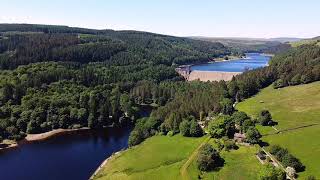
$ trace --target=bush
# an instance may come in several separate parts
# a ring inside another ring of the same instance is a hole
[[[285,172],[284,172],[280,169],[276,169],[276,168],[269,164],[268,165],[261,169],[258,175],[259,179],[262,180],[285,180],[286,176]]]
[[[179,126],[180,133],[184,136],[190,136],[190,122],[186,120],[185,120],[181,122]]]
[[[210,122],[208,127],[209,133],[212,136],[210,137],[216,138],[220,138],[224,136],[225,134],[226,136],[226,118],[222,116],[223,117],[218,117],[218,118],[211,121]]]
[[[298,159],[294,156],[288,152],[288,150],[277,145],[274,145],[269,148],[270,153],[274,155],[285,167],[292,167],[298,172],[299,172],[303,171],[305,167],[304,166],[300,161],[299,159]]]
[[[279,151],[282,149],[279,145],[273,145],[269,147],[269,152],[274,155]]]
[[[169,131],[167,134],[167,136],[171,137],[174,136],[175,133],[173,131]]]
[[[276,80],[273,84],[274,89],[276,89],[281,88],[286,86],[285,82],[281,79],[277,79],[279,80]]]
[[[130,134],[128,141],[128,143],[129,147],[139,144],[143,141],[143,137],[141,132],[139,131],[137,131],[133,130]]]
[[[242,123],[241,130],[244,132],[248,132],[246,131],[250,128],[249,127],[255,126],[255,122],[250,119],[248,119],[244,120],[244,122]]]
[[[145,139],[151,136],[156,134],[160,125],[160,121],[161,120],[150,117],[151,118],[144,118],[138,119],[133,130],[130,135],[129,138],[128,142],[129,146],[133,146],[138,144],[142,142]]]
[[[190,136],[195,137],[199,137],[203,136],[203,131],[202,129],[197,122],[193,120],[193,121],[190,122]]]
[[[180,132],[183,136],[192,137],[199,137],[203,135],[203,133],[202,129],[195,120],[187,121],[189,120],[184,120],[184,121],[180,123],[179,128]]]
[[[250,119],[245,112],[239,111],[235,112],[234,112],[231,117],[235,124],[240,125],[238,126],[242,126],[243,122],[246,120],[250,120]]]
[[[259,115],[258,120],[262,126],[266,126],[271,124],[272,122],[272,117],[269,111],[267,110],[262,110]]]
[[[197,165],[199,170],[204,171],[209,171],[213,170],[218,167],[222,165],[224,161],[223,160],[220,156],[218,152],[209,144],[205,144],[200,148],[199,153],[197,159]]]
[[[165,136],[168,132],[164,123],[162,123],[159,128],[160,128],[160,130]]]
[[[287,154],[288,154],[288,150],[283,148],[281,148],[275,155],[278,160],[281,161],[282,161],[284,156]]]
[[[226,151],[232,150],[233,149],[237,149],[238,147],[233,140],[227,139],[229,140],[225,140],[224,143],[224,147]]]
[[[282,159],[282,162],[285,167],[292,167],[298,172],[300,172],[304,170],[304,166],[302,164],[297,158],[292,155],[288,153],[287,155],[286,153]]]
[[[246,140],[247,142],[252,144],[256,144],[260,142],[260,138],[262,137],[258,130],[254,127],[249,127],[245,135],[246,135]]]

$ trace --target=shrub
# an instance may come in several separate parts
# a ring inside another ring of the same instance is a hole
[[[272,122],[272,117],[269,111],[267,110],[262,110],[259,115],[258,120],[262,126],[266,126],[271,124],[270,123]]]
[[[269,152],[274,155],[279,151],[282,149],[279,145],[273,145],[269,147]]]
[[[200,148],[197,160],[198,169],[202,171],[210,171],[222,165],[223,165],[223,160],[220,156],[218,152],[209,144],[205,144]]]
[[[235,124],[242,126],[242,125],[245,120],[249,119],[249,118],[245,112],[237,111],[238,112],[234,112],[231,117]]]
[[[218,117],[218,118],[211,121],[210,122],[208,127],[209,133],[212,137],[216,138],[220,138],[224,136],[226,133],[226,122],[224,117]]]
[[[269,164],[268,165],[261,169],[258,175],[259,179],[262,180],[284,180],[286,176],[285,172],[284,172],[280,169],[276,169],[276,168]]]
[[[285,167],[292,167],[298,172],[299,172],[303,171],[305,167],[304,166],[300,161],[299,159],[298,159],[294,156],[288,152],[288,150],[277,145],[274,145],[269,148],[270,153],[274,155]]]
[[[282,157],[282,162],[285,167],[292,167],[298,172],[299,172],[303,171],[304,167],[301,162],[297,158],[290,154],[285,154],[283,158]]]
[[[130,134],[128,141],[128,143],[130,147],[141,143],[143,141],[143,137],[141,132],[139,131],[137,131],[133,130]]]
[[[184,136],[190,136],[190,122],[186,120],[185,120],[181,122],[179,126],[180,133]]]
[[[193,120],[193,121],[190,122],[190,136],[195,137],[201,137],[203,135],[203,131],[202,129],[197,122]]]
[[[169,131],[167,134],[167,136],[171,137],[174,136],[175,133],[173,131]]]
[[[246,140],[247,142],[252,144],[256,144],[260,142],[260,138],[262,137],[258,130],[254,127],[249,127],[246,133]]]
[[[274,89],[276,89],[281,88],[286,86],[285,82],[281,79],[277,79],[279,80],[276,80],[273,84]]]
[[[233,149],[237,149],[237,146],[233,140],[227,139],[229,140],[225,140],[224,143],[224,147],[226,151],[232,150]]]

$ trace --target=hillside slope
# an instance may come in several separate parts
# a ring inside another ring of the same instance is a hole
[[[31,63],[47,61],[69,61],[82,63],[97,62],[104,62],[113,65],[126,65],[136,63],[149,63],[171,65],[172,63],[181,64],[197,62],[207,62],[208,58],[230,53],[221,43],[214,43],[188,39],[144,32],[130,31],[97,30],[89,29],[75,28],[64,26],[34,25],[27,24],[0,24],[0,68],[5,69],[13,69],[20,65],[25,65]]]
[[[252,116],[256,117],[261,110],[266,109],[270,111],[274,120],[279,123],[274,127],[282,133],[277,133],[272,127],[260,127],[259,129],[264,135],[262,139],[272,145],[277,144],[286,148],[302,161],[306,168],[304,172],[298,173],[302,178],[309,175],[313,175],[319,178],[320,176],[319,170],[320,158],[320,143],[319,139],[320,137],[319,133],[320,129],[320,82],[317,82],[309,84],[283,88],[281,89],[274,89],[270,87],[263,89],[259,94],[240,103],[236,107],[238,110],[243,111]]]

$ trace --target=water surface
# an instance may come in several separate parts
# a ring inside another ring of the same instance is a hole
[[[24,144],[15,149],[11,149],[4,152],[0,152],[0,180],[64,180],[87,180],[104,160],[115,152],[127,147],[128,138],[130,132],[130,128],[108,128],[103,130],[97,131],[90,130],[83,132],[75,132],[70,134],[54,137],[44,141]]]
[[[215,71],[234,72],[243,72],[247,70],[250,70],[262,67],[267,66],[269,61],[272,57],[268,56],[258,53],[247,53],[246,56],[248,58],[227,61],[217,62],[208,63],[197,65],[192,66],[190,70],[207,71]]]

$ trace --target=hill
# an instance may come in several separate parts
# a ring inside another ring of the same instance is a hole
[[[283,43],[290,42],[294,42],[302,40],[301,38],[297,38],[287,37],[281,37],[277,38],[271,38],[267,40],[273,41],[277,41]]]
[[[257,52],[272,53],[272,54],[284,52],[290,49],[290,45],[276,39],[274,40],[270,39],[256,38],[224,38],[204,37],[192,37],[190,38],[200,40],[212,42],[217,42],[221,43],[226,46],[231,48],[233,52],[243,53],[244,52]]]
[[[47,61],[70,61],[79,63],[100,62],[102,61],[111,65],[125,65],[137,63],[148,63],[171,65],[174,63],[179,64],[198,62],[206,62],[210,58],[230,53],[221,43],[213,43],[176,37],[136,31],[126,31],[98,30],[78,28],[63,26],[35,25],[27,24],[0,24],[0,61],[0,68],[5,69],[10,69],[15,68],[20,65],[25,65],[31,63]]]
[[[298,47],[304,45],[310,45],[315,44],[319,46],[320,46],[320,36],[319,36],[317,37],[316,37],[308,39],[302,39],[298,41],[290,42],[290,44],[294,47]]]
[[[270,87],[262,90],[259,94],[240,103],[236,107],[238,110],[243,111],[254,117],[256,117],[261,110],[265,109],[270,111],[274,120],[279,124],[274,127],[280,131],[278,134],[272,127],[259,127],[259,129],[264,135],[262,139],[271,145],[277,144],[286,148],[302,161],[306,168],[305,172],[299,173],[299,177],[303,178],[309,175],[320,177],[319,171],[320,157],[320,153],[319,149],[320,145],[319,141],[320,135],[319,136],[320,126],[320,82],[311,83],[311,84],[289,87],[281,89],[274,89]]]

